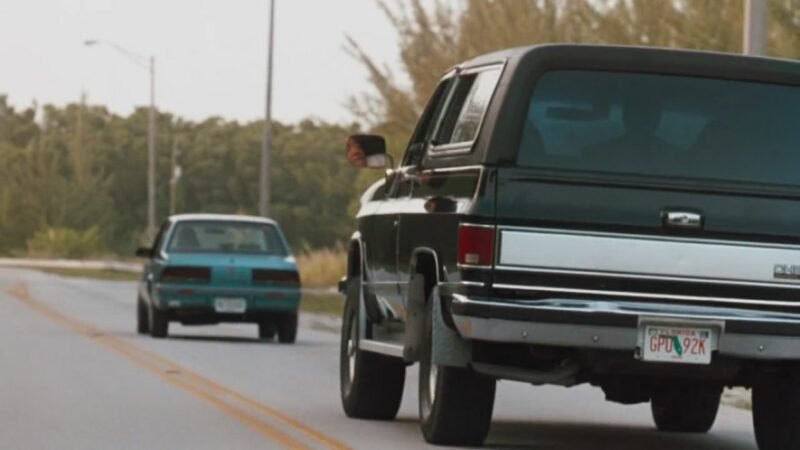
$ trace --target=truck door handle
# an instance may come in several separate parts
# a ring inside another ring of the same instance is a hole
[[[678,229],[701,229],[703,226],[703,215],[699,212],[683,210],[666,210],[662,212],[662,223],[664,227]]]

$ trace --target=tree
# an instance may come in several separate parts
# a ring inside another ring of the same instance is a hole
[[[743,0],[462,0],[456,10],[441,0],[435,0],[426,7],[421,0],[387,2],[383,0],[378,2],[398,34],[402,77],[384,67],[350,38],[346,48],[365,67],[372,90],[351,100],[351,109],[377,132],[385,134],[396,156],[401,152],[421,111],[443,72],[449,67],[480,54],[515,46],[557,42],[618,44],[673,47],[737,52],[741,49]],[[800,59],[800,0],[770,0],[770,12],[768,54]],[[398,78],[411,81],[407,88]]]
[[[24,252],[29,248],[41,249],[42,243],[69,237],[72,243],[82,241],[71,237],[92,235],[93,250],[127,254],[143,242],[146,205],[147,111],[142,107],[126,117],[113,114],[101,106],[86,105],[84,101],[61,108],[50,105],[41,108],[40,119],[36,119],[36,106],[18,111],[6,104],[5,97],[0,97],[0,253]],[[348,237],[353,222],[346,208],[356,194],[354,183],[355,170],[348,165],[342,149],[346,136],[356,130],[355,126],[341,126],[305,120],[297,125],[274,124],[273,167],[271,177],[273,192],[273,216],[281,223],[293,245],[299,248],[331,246]],[[158,116],[157,199],[158,218],[164,219],[169,213],[170,150],[174,143],[180,147],[184,175],[180,183],[178,211],[257,214],[258,183],[262,122],[241,123],[212,118],[199,122],[185,121],[161,112]],[[59,242],[52,242],[53,247],[66,247]]]

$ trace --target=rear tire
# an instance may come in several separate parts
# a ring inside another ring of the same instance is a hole
[[[359,307],[361,286],[360,278],[352,278],[349,283],[348,294],[344,309],[340,347],[340,391],[343,408],[348,417],[377,420],[391,420],[395,418],[400,406],[404,387],[406,370],[405,363],[402,359],[359,350],[358,343],[360,338],[359,325]]]
[[[280,343],[294,343],[296,339],[298,324],[298,316],[296,312],[280,317],[278,324],[278,339]]]
[[[496,380],[480,375],[467,368],[439,366],[432,364],[432,308],[434,304],[432,297],[429,301],[428,312],[426,319],[420,365],[419,384],[419,411],[422,431],[426,442],[437,445],[482,446],[490,429],[496,389]]]
[[[797,415],[800,411],[800,384],[797,379],[774,379],[754,386],[752,390],[752,410],[755,435],[759,450],[794,450],[800,447],[800,429],[797,425]]]
[[[710,430],[715,421],[719,407],[722,388],[715,386],[703,386],[695,387],[685,384],[677,384],[662,388],[654,392],[651,399],[651,409],[653,418],[658,430],[665,432],[705,433]]]
[[[147,334],[149,331],[149,321],[147,308],[146,304],[141,297],[137,297],[137,334]]]
[[[275,338],[276,332],[276,327],[270,323],[264,322],[258,324],[258,328],[259,338],[262,340],[271,340]]]
[[[168,330],[169,322],[167,312],[159,310],[151,304],[149,308],[149,316],[150,320],[149,327],[149,331],[152,338],[165,338],[168,334]]]

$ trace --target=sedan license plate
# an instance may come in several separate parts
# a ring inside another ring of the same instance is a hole
[[[643,361],[695,364],[710,364],[711,360],[713,334],[714,330],[710,328],[703,328],[667,325],[644,325],[642,348]]]
[[[247,307],[247,303],[246,299],[240,298],[216,298],[214,301],[214,308],[217,313],[240,314],[244,313]]]

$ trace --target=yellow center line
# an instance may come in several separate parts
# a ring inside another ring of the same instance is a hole
[[[232,399],[266,416],[276,420],[296,431],[332,450],[342,450],[350,448],[339,441],[320,432],[296,419],[268,406],[212,381],[169,360],[127,341],[105,333],[95,328],[66,316],[32,298],[29,294],[26,285],[20,283],[7,291],[12,297],[39,313],[79,334],[86,336],[114,351],[140,367],[149,371],[168,383],[183,390],[188,393],[207,402],[285,448],[294,449],[305,449],[309,446],[268,424],[251,414],[226,402],[224,398]]]

